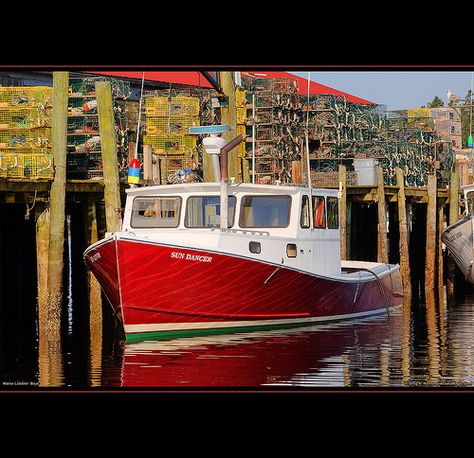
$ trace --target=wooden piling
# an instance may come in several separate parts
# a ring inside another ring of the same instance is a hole
[[[67,129],[69,72],[53,72],[53,93],[51,123],[52,131],[52,151],[54,162],[54,177],[51,184],[49,200],[49,231],[47,214],[38,215],[37,223],[37,240],[40,244],[37,248],[38,264],[39,269],[45,268],[46,260],[45,250],[47,244],[47,269],[39,274],[39,307],[38,314],[39,334],[38,351],[39,387],[57,387],[63,384],[63,367],[61,337],[61,316],[65,230],[66,165],[67,143]],[[47,291],[47,300],[44,293],[45,283]],[[50,234],[46,243],[46,230]],[[45,282],[44,274],[48,275]]]
[[[96,82],[96,92],[102,157],[104,182],[104,195],[106,215],[107,232],[114,232],[119,230],[121,222],[120,211],[121,207],[119,178],[117,160],[117,142],[115,128],[114,111],[111,86],[109,81]]]
[[[292,174],[292,183],[295,184],[301,184],[302,182],[302,167],[301,169],[302,164],[301,161],[292,161],[291,165],[292,169],[291,176]]]
[[[436,232],[437,226],[436,222],[437,206],[437,197],[436,195],[437,191],[436,176],[433,174],[428,175],[427,196],[427,209],[426,232],[426,245],[425,268],[425,296],[428,291],[434,291],[435,285],[435,271],[436,263],[435,265],[436,253]]]
[[[438,298],[440,306],[444,301],[444,270],[443,255],[441,235],[444,228],[444,205],[438,205],[438,220],[437,243],[437,274]]]
[[[129,142],[128,145],[128,164],[130,164],[132,160],[133,160],[135,156],[135,152],[136,144],[135,142]]]
[[[36,204],[35,210],[36,232],[36,252],[37,264],[38,318],[39,323],[45,323],[47,319],[48,289],[48,269],[50,218],[49,206],[42,204]]]
[[[152,181],[153,179],[153,161],[152,146],[150,145],[143,145],[143,179],[146,181]]]
[[[455,223],[459,220],[459,173],[455,170],[451,173],[449,191],[449,208],[448,225],[451,225]],[[455,278],[457,267],[453,258],[448,251],[447,266],[447,274],[446,287],[447,295],[451,297],[454,294]]]
[[[153,184],[161,184],[160,163],[160,159],[158,155],[154,153],[152,153],[152,174]]]
[[[233,72],[220,71],[219,74],[220,84],[224,94],[228,99],[228,107],[221,107],[221,123],[230,126],[231,130],[222,134],[223,138],[228,142],[234,138],[237,135],[236,130],[237,120],[236,103],[235,86],[233,78]],[[235,177],[236,181],[239,181],[238,164],[238,152],[237,148],[235,148],[228,153],[228,178]]]
[[[53,72],[53,95],[51,124],[52,128],[52,149],[55,173],[50,190],[50,222],[48,268],[48,312],[47,327],[59,337],[60,331],[61,305],[62,296],[65,217],[66,173],[68,97],[69,72]]]
[[[406,206],[405,187],[404,173],[402,169],[397,167],[396,170],[396,177],[398,189],[397,197],[399,230],[400,262],[400,272],[403,286],[405,303],[411,303],[411,278],[409,254],[408,241],[409,234],[408,230]]]
[[[378,243],[377,258],[378,262],[388,263],[388,244],[386,220],[386,214],[385,193],[383,175],[383,170],[381,166],[376,166],[377,186],[378,220]]]
[[[101,378],[96,376],[101,373],[102,367],[102,338],[103,334],[102,299],[101,287],[92,272],[88,270],[89,302],[90,311],[89,315],[90,337],[90,350],[91,370],[94,374],[91,380],[91,386],[101,386],[97,381]],[[98,227],[96,206],[96,202],[88,202],[85,208],[86,212],[86,233],[88,246],[98,241]]]
[[[352,259],[351,256],[351,241],[352,221],[352,201],[348,199],[347,198],[347,193],[346,196],[346,259],[348,260]]]
[[[341,193],[340,204],[340,250],[341,260],[347,260],[347,216],[346,207],[347,193],[346,170],[346,165],[339,165],[339,184]]]

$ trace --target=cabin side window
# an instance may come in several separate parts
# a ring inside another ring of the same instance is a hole
[[[185,227],[190,228],[211,228],[220,226],[220,196],[194,196],[188,198],[187,203],[185,219]],[[232,227],[234,223],[236,200],[235,196],[228,196],[228,228]]]
[[[325,198],[322,196],[313,196],[313,210],[314,214],[313,225],[314,228],[322,228],[322,229],[326,228],[326,219]]]
[[[137,197],[133,199],[131,222],[130,224],[132,228],[178,228],[181,205],[181,197]]]
[[[338,229],[339,227],[338,201],[338,197],[328,197],[327,200],[327,225],[328,229]]]
[[[287,195],[272,196],[256,195],[248,195],[242,197],[239,225],[243,228],[281,228],[288,227],[290,219],[291,201],[291,197]]]
[[[313,228],[326,228],[326,219],[325,198],[322,196],[313,196],[312,198],[314,219],[313,217]],[[302,228],[310,228],[309,217],[309,200],[308,196],[304,195],[302,201],[302,208],[301,213],[300,224]]]

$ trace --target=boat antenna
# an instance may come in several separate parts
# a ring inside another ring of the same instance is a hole
[[[306,113],[305,137],[306,153],[307,170],[309,197],[309,222],[310,228],[313,228],[313,215],[312,192],[312,184],[310,170],[309,135],[308,131],[309,121],[310,94],[310,84],[311,72],[308,72],[307,96]]]
[[[142,104],[143,92],[144,82],[145,72],[143,72],[142,75],[141,89],[140,93],[139,106],[138,118],[137,127],[136,141],[135,145],[134,158],[137,159],[138,157],[138,147],[140,131],[140,126],[141,116]]]
[[[255,184],[255,93],[253,93],[252,96],[252,183]]]
[[[470,103],[470,136],[472,139],[472,98],[473,84],[474,72],[471,72],[471,78]]]

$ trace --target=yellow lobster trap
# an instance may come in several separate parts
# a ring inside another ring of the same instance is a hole
[[[40,153],[32,153],[14,152],[0,151],[0,178],[27,179],[35,180],[36,179],[53,179],[54,175],[54,163],[52,154]]]
[[[196,148],[196,140],[195,136],[187,135],[177,135],[163,136],[145,135],[143,140],[144,144],[151,145],[154,152],[160,155],[166,154],[175,155],[180,155],[193,152]]]
[[[52,142],[51,133],[51,129],[45,128],[39,128],[37,129],[11,130],[0,130],[0,148],[3,149],[7,148],[10,149],[41,148],[50,147]]]
[[[24,177],[24,173],[25,167],[24,163],[25,155],[21,153],[8,153],[2,152],[0,155],[0,177],[5,178],[16,178],[20,179]]]
[[[32,86],[30,87],[26,86],[24,87],[0,87],[0,108],[24,106],[39,106],[48,107],[52,106],[52,99],[53,91],[52,87],[38,86]]]
[[[147,117],[146,126],[146,130],[147,134],[152,135],[168,136],[171,135],[185,135],[189,134],[189,128],[201,125],[198,116],[160,116],[158,117]]]
[[[183,169],[192,169],[196,168],[196,164],[194,159],[192,155],[186,154],[185,155],[175,156],[158,156],[160,164],[161,180],[161,184],[172,183],[173,181],[173,176],[178,170]]]
[[[17,107],[0,108],[0,130],[19,129],[43,127],[50,125],[50,110],[45,110],[38,107],[19,106]]]
[[[24,154],[24,178],[33,179],[53,179],[54,175],[54,163],[52,154]]]
[[[199,116],[199,106],[200,108],[199,98],[182,96],[177,96],[170,99],[167,97],[147,97],[145,100],[145,110],[147,116],[190,116],[192,117]]]

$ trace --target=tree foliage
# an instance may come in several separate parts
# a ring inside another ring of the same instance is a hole
[[[444,102],[437,96],[435,96],[433,100],[431,102],[427,103],[427,108],[435,108],[444,107]]]

